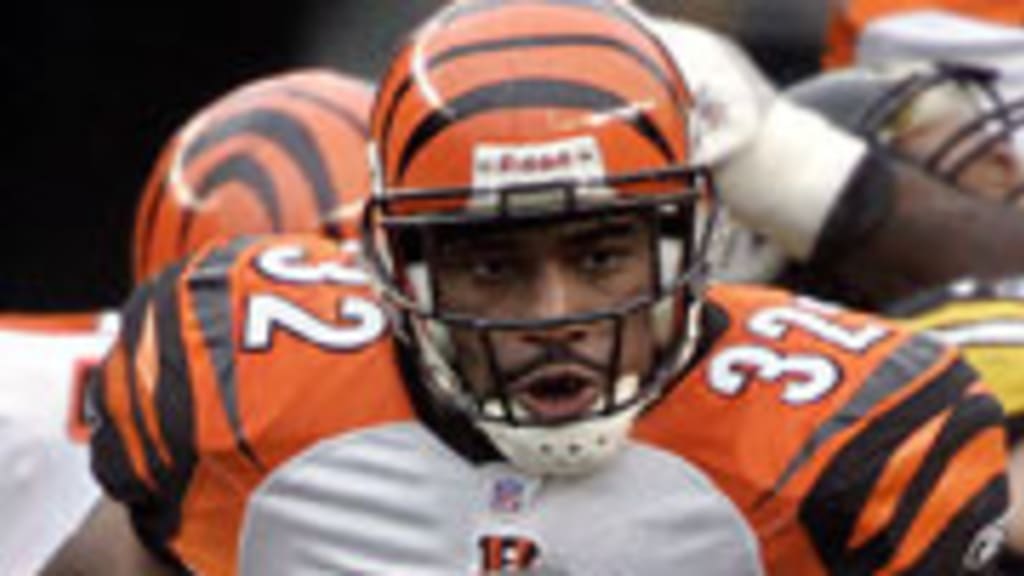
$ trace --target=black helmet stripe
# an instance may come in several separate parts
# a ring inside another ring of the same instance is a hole
[[[498,52],[508,50],[519,50],[574,47],[589,47],[605,49],[624,55],[639,64],[653,76],[658,84],[663,86],[673,102],[684,102],[685,98],[679,92],[670,77],[671,72],[666,70],[642,51],[616,38],[602,36],[591,34],[567,34],[547,36],[502,39],[455,47],[441,53],[429,60],[428,69],[432,70],[441,65],[469,56],[490,52]],[[397,109],[413,84],[413,77],[406,77],[395,91],[387,109],[382,134],[385,141],[389,138]]]
[[[365,119],[355,112],[317,93],[300,89],[288,89],[284,92],[290,97],[311,103],[337,118],[365,140],[369,138],[369,128]]]
[[[664,86],[673,101],[682,102],[682,97],[669,77],[668,72],[640,50],[616,38],[587,34],[567,34],[546,36],[507,38],[454,47],[438,54],[429,60],[427,67],[430,70],[465,57],[502,51],[574,47],[592,47],[610,50],[626,56],[639,64],[656,78],[658,84]],[[402,101],[413,85],[413,77],[407,76],[395,90],[394,95],[388,103],[382,131],[382,140],[387,141],[390,136],[397,110]]]
[[[318,212],[324,218],[337,208],[337,197],[321,150],[316,139],[302,122],[286,112],[268,109],[256,109],[242,112],[224,121],[199,137],[185,152],[184,160],[187,166],[196,157],[213,146],[242,134],[252,134],[266,139],[278,145],[296,165],[312,188]]]
[[[273,232],[280,232],[284,229],[277,185],[259,161],[247,154],[235,154],[218,163],[216,167],[206,174],[195,191],[196,199],[205,200],[213,191],[229,182],[237,181],[243,183],[247,189],[258,197],[260,206],[264,208],[271,221]],[[189,211],[179,224],[177,239],[177,253],[184,253],[195,222],[196,212]]]
[[[484,85],[453,100],[441,111],[434,111],[416,127],[401,153],[397,179],[401,181],[412,162],[423,147],[446,130],[474,116],[496,110],[512,108],[552,107],[605,111],[620,109],[628,105],[628,101],[617,95],[593,86],[570,81],[539,78],[526,78],[513,81]],[[645,113],[638,110],[636,115],[622,118],[640,135],[657,148],[666,161],[672,163],[676,162],[676,155],[665,136]]]

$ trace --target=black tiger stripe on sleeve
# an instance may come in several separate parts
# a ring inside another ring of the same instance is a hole
[[[161,504],[159,513],[149,517],[146,530],[151,533],[152,539],[161,542],[170,542],[175,538],[181,525],[182,505],[197,462],[195,405],[190,377],[189,359],[183,339],[180,307],[182,284],[180,280],[185,263],[173,267],[166,275],[167,280],[158,284],[155,302],[156,325],[160,344],[158,378],[153,398],[158,419],[159,431],[170,454],[172,465],[162,471],[159,479],[161,487]]]
[[[904,572],[908,576],[924,576],[949,573],[947,567],[961,565],[961,574],[988,574],[992,564],[997,561],[1005,536],[1004,528],[992,519],[1001,517],[1006,508],[1008,488],[1006,476],[1001,475],[994,478],[963,507],[930,545],[923,556],[909,569]]]
[[[86,397],[86,417],[90,430],[91,462],[93,473],[104,489],[110,496],[129,505],[133,502],[144,501],[152,497],[158,487],[148,468],[143,466],[142,452],[136,422],[124,399],[127,394],[128,381],[125,338],[127,325],[122,321],[121,334],[112,346],[102,364],[93,374]],[[147,284],[136,290],[122,310],[122,318],[131,318],[144,313],[152,295],[152,286]]]
[[[237,374],[234,359],[234,339],[232,331],[233,321],[231,304],[229,267],[247,250],[259,240],[255,237],[242,237],[213,248],[199,258],[188,280],[188,287],[192,294],[194,316],[198,319],[209,363],[213,366],[226,418],[234,434],[238,450],[256,469],[263,470],[265,466],[251,445],[245,433],[239,406]]]
[[[787,466],[765,498],[776,495],[806,466],[813,461],[815,455],[832,439],[864,419],[882,404],[905,389],[907,382],[918,380],[934,368],[948,352],[947,348],[929,338],[915,337],[903,344],[870,375],[854,395],[828,419],[818,426]]]
[[[974,496],[966,487],[953,493],[943,493],[941,483],[945,474],[958,472],[950,469],[954,460],[970,444],[987,431],[999,430],[1002,414],[998,402],[988,395],[977,394],[966,397],[951,409],[951,413],[907,488],[901,494],[893,517],[884,530],[851,553],[868,573],[876,572],[888,563],[899,551],[901,546],[908,545],[928,549],[935,545],[908,541],[910,529],[915,520],[935,507],[958,509],[964,501],[970,502]],[[980,512],[987,513],[984,517],[971,519],[975,523],[991,522],[1000,516],[1007,502],[1005,486],[1000,500],[995,493],[985,501],[988,505],[981,508]],[[955,532],[964,538],[957,540],[948,537],[944,545],[949,549],[947,555],[959,550],[962,556],[973,535]],[[1003,478],[996,470],[979,467],[971,473],[994,475],[993,481]]]
[[[555,107],[599,111],[625,108],[629,103],[625,98],[596,86],[591,86],[573,81],[523,77],[517,79],[481,86],[455,98],[442,110],[433,112],[416,126],[399,156],[398,175],[401,180],[417,156],[429,142],[444,132],[473,117],[497,110],[512,108]],[[637,113],[624,119],[641,137],[655,147],[667,162],[677,161],[677,152],[672,149],[668,136],[662,133],[656,122],[645,113]]]
[[[92,466],[95,475],[109,496],[127,507],[140,541],[159,558],[171,562],[175,557],[169,546],[179,529],[181,521],[181,507],[196,461],[194,412],[187,357],[183,343],[178,305],[180,280],[184,264],[170,268],[155,280],[138,288],[122,311],[122,331],[112,351],[90,385],[88,408],[91,432]],[[136,356],[144,332],[147,315],[153,317],[158,340],[156,366],[148,367],[156,377],[152,394],[145,394],[139,387],[136,364],[144,360]],[[145,411],[156,415],[155,424],[146,420]]]
[[[891,456],[919,428],[957,403],[976,380],[976,374],[962,362],[956,361],[947,367],[903,401],[876,417],[835,455],[810,490],[801,505],[799,515],[815,547],[826,566],[856,569],[856,562],[865,562],[863,554],[855,558],[847,547],[859,518]]]

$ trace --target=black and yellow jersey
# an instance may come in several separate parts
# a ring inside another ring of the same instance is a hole
[[[1011,432],[1015,438],[1024,435],[1024,276],[991,281],[964,280],[919,295],[895,305],[888,311],[891,315],[901,318],[912,328],[929,331],[943,341],[960,347],[970,363],[977,369],[1002,403],[1009,419]]]

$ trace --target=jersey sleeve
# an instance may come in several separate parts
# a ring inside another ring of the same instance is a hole
[[[376,304],[363,272],[355,266],[352,249],[318,237],[246,237],[213,244],[136,291],[124,310],[121,335],[101,367],[90,391],[93,467],[107,494],[129,508],[136,532],[151,551],[207,575],[234,574],[241,527],[249,503],[269,473],[324,438],[388,422],[409,420],[412,412],[395,365],[383,311]]]
[[[976,373],[956,355],[944,354],[949,359],[919,380],[900,383],[907,389],[898,402],[879,413],[869,413],[869,423],[845,443],[820,474],[801,505],[800,516],[815,547],[831,574],[963,574],[980,573],[992,561],[1001,540],[1000,520],[1008,503],[1005,436],[1000,405],[980,382]]]
[[[152,282],[137,289],[123,309],[122,331],[104,361],[94,373],[86,401],[86,416],[89,423],[93,473],[109,496],[127,507],[137,534],[148,549],[171,566],[182,567],[169,545],[180,524],[182,502],[196,459],[191,389],[187,380],[189,373],[177,307],[178,283],[184,266],[179,265],[172,268]]]

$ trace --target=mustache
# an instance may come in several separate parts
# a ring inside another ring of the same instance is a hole
[[[517,366],[507,369],[503,369],[501,376],[503,381],[507,383],[517,382],[538,370],[553,365],[574,365],[581,368],[602,380],[606,379],[611,363],[603,363],[583,354],[564,344],[552,343],[544,346],[536,356],[521,363]]]

